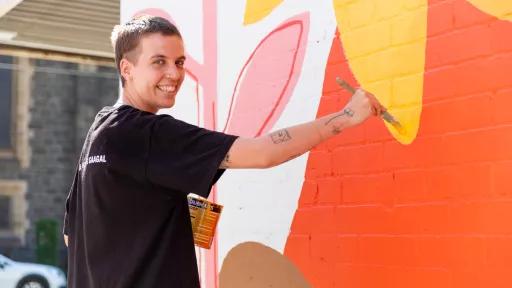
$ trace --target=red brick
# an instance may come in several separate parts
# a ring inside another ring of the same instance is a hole
[[[414,256],[416,260],[416,265],[422,267],[448,267],[450,255],[450,248],[444,239],[438,236],[415,236],[414,239],[415,252]]]
[[[328,263],[320,260],[315,260],[311,260],[310,276],[309,277],[312,287],[334,287],[334,281],[335,275],[334,271],[335,264]]]
[[[489,81],[492,90],[503,89],[508,89],[512,88],[512,78],[511,74],[512,68],[512,53],[507,54],[502,54],[492,58],[486,61],[486,65],[485,70],[481,72],[482,74],[487,73],[482,79],[484,81]]]
[[[427,268],[399,267],[393,267],[388,269],[392,270],[391,271],[391,278],[390,287],[403,287],[426,288],[430,288],[434,287],[439,288],[452,288],[452,280],[451,273],[448,271],[443,269]]]
[[[446,66],[440,68],[432,69],[426,68],[424,79],[424,90],[423,101],[427,103],[432,100],[445,99],[452,98],[456,93],[458,89],[458,83],[452,80],[457,74],[459,70],[456,66]],[[430,58],[435,58],[436,55],[431,55],[427,46],[427,62],[430,61]]]
[[[388,169],[394,169],[413,168],[415,169],[428,166],[434,164],[438,164],[439,154],[442,148],[441,143],[442,138],[431,137],[427,138],[418,138],[412,143],[408,145],[403,145],[395,141],[384,143],[384,167]]]
[[[487,164],[471,164],[457,167],[458,175],[458,179],[460,179],[461,187],[460,195],[457,195],[462,199],[470,200],[468,199],[472,198],[488,198],[490,194],[491,188],[491,165]]]
[[[394,202],[393,188],[393,179],[391,173],[385,173],[381,174],[377,174],[361,176],[345,176],[343,179],[343,203],[348,204],[354,203],[363,204],[382,204],[386,206],[392,206]]]
[[[394,287],[389,285],[391,276],[386,267],[381,266],[369,265],[359,265],[341,264],[337,264],[335,269],[336,276],[335,283],[335,287],[345,288],[346,287],[369,287],[390,288]]]
[[[509,37],[509,35],[512,35],[512,24],[508,21],[496,21],[490,24],[491,32],[490,30],[491,38],[491,44],[492,50],[496,53],[501,52],[512,51],[512,37]]]
[[[483,270],[482,267],[478,268],[470,268],[472,269],[456,267],[451,269],[453,277],[453,288],[469,288],[496,287],[494,286],[489,286],[484,280]]]
[[[383,148],[382,144],[373,144],[369,145],[352,147],[345,147],[334,150],[333,161],[334,168],[332,169],[339,175],[373,172],[376,171],[383,170]]]
[[[329,177],[327,178],[322,178],[317,180],[318,184],[318,204],[336,204],[341,203],[341,197],[342,193],[341,188],[341,178]]]
[[[484,266],[485,260],[485,243],[481,237],[463,236],[456,236],[452,237],[442,237],[446,244],[448,248],[449,262],[450,267],[453,267],[459,269],[477,269]]]
[[[442,143],[443,148],[438,156],[442,164],[451,164],[464,163],[478,161],[488,161],[506,157],[511,154],[509,147],[505,148],[504,143],[496,143],[496,141],[504,140],[507,136],[500,133],[511,132],[503,130],[512,130],[510,129],[494,128],[471,131],[465,131],[455,134],[447,135],[443,138]]]
[[[398,234],[442,234],[449,233],[452,229],[452,222],[449,218],[449,207],[442,204],[423,204],[425,205],[405,206],[398,206],[394,208],[392,217],[393,221],[393,227],[391,231]]]
[[[337,253],[337,243],[338,237],[334,234],[315,234],[311,236],[311,254],[312,258],[316,261],[320,261],[329,263],[333,265],[338,260],[336,259]]]
[[[344,130],[338,135],[329,139],[326,143],[329,150],[334,150],[340,147],[350,145],[357,144],[361,144],[365,142],[366,138],[366,133],[364,127],[360,126],[356,127],[350,128]]]
[[[361,236],[359,239],[360,255],[361,263],[365,264],[386,265],[401,266],[414,265],[414,245],[413,238],[408,237],[386,236]]]
[[[498,127],[492,131],[493,135],[487,139],[493,143],[492,149],[494,150],[495,156],[497,160],[512,160],[512,127],[508,126]]]
[[[433,200],[452,199],[467,199],[472,198],[476,199],[486,197],[488,197],[491,187],[491,170],[490,165],[486,164],[460,164],[462,165],[444,167],[439,169],[431,169],[426,172],[427,178],[427,199]]]
[[[486,248],[486,266],[493,267],[512,268],[512,237],[510,236],[506,237],[502,236],[497,237],[486,237],[484,240]]]
[[[318,191],[317,185],[316,181],[310,180],[305,180],[302,188],[299,201],[299,205],[300,207],[305,206],[309,206],[315,203]]]
[[[492,51],[490,43],[490,34],[486,26],[476,26],[465,29],[452,32],[453,33],[432,37],[428,39],[427,49],[429,56],[426,66],[427,69],[443,66],[460,62],[465,60],[485,56],[492,54]]]
[[[412,171],[402,171],[393,173],[394,188],[395,200],[397,204],[416,202],[426,199],[426,179],[425,172],[421,170],[414,170]]]
[[[363,234],[370,234],[389,233],[392,228],[392,215],[389,210],[387,210],[380,206],[338,206],[335,213],[337,232],[343,234],[352,234],[356,233]]]
[[[443,167],[445,168],[434,169],[430,169],[425,172],[426,178],[427,187],[426,194],[426,199],[431,200],[440,200],[447,199],[456,198],[456,195],[459,195],[461,190],[461,184],[459,180],[456,176],[457,172],[454,167]]]
[[[293,220],[291,232],[294,234],[327,233],[332,233],[335,231],[334,212],[334,207],[305,207],[303,208],[299,208],[296,212]]]
[[[315,170],[315,177],[324,176],[329,176],[332,172],[332,156],[330,152],[324,151],[310,151],[308,161],[306,166],[306,170],[309,171]]]
[[[505,234],[509,235],[512,234],[512,222],[509,220],[512,219],[512,201],[502,201],[500,202],[491,202],[480,205],[482,224],[482,233],[489,234]]]
[[[478,202],[464,202],[462,203],[452,204],[449,215],[448,217],[452,223],[451,233],[464,234],[470,234],[481,233],[482,229],[486,224],[482,216],[482,204]]]
[[[492,167],[492,188],[491,193],[495,196],[512,196],[512,162],[508,161],[506,162],[494,163]]]
[[[420,123],[418,134],[424,136],[439,135],[443,133],[446,129],[445,122],[450,120],[446,116],[450,114],[445,110],[448,109],[447,105],[436,103],[425,103],[422,108]]]
[[[343,263],[359,263],[359,256],[360,252],[359,243],[358,237],[354,235],[348,235],[344,236],[338,236],[337,240],[336,253],[336,261]]]
[[[486,92],[491,92],[498,89],[512,88],[512,77],[510,77],[510,71],[512,68],[512,54],[503,54],[490,58],[482,58],[464,62],[458,65],[455,70],[456,74],[452,76],[450,80],[457,86],[456,96],[463,96]]]
[[[428,37],[449,31],[453,28],[453,6],[452,1],[445,1],[434,5],[431,0],[429,1],[428,14],[428,20],[429,18],[427,32]],[[430,19],[435,19],[434,21],[430,21]]]
[[[485,266],[478,272],[481,273],[482,282],[484,286],[478,286],[481,287],[504,288],[508,288],[512,287],[512,277],[510,277],[512,269],[508,267],[504,268],[488,267]]]
[[[290,235],[287,240],[285,247],[284,254],[302,271],[308,270],[311,257],[310,249],[310,241],[309,236],[305,235]]]
[[[512,107],[512,89],[509,90],[503,90],[496,93],[492,98],[493,111],[492,114],[494,118],[494,123],[499,124],[512,123],[512,114],[509,107]]]
[[[492,93],[484,93],[469,97],[452,101],[437,104],[438,108],[437,110],[439,119],[440,118],[444,121],[440,124],[444,126],[444,131],[449,132],[486,127],[490,126],[493,120],[492,111]]]
[[[496,18],[482,11],[466,1],[454,1],[453,5],[454,17],[454,22],[455,28],[470,26],[478,24],[482,24],[490,22],[496,19]]]
[[[322,96],[320,104],[317,113],[317,118],[320,118],[329,114],[331,114],[339,111],[341,107],[339,107],[340,105],[339,101],[340,101],[338,96]],[[336,92],[337,91],[341,89],[342,88],[337,88]]]
[[[311,208],[310,217],[311,233],[334,233],[336,229],[335,216],[335,207],[315,207]]]

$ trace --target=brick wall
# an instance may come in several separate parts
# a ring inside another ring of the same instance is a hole
[[[512,223],[512,121],[512,115],[509,111],[512,101],[512,22],[496,19],[463,0],[430,0],[428,6],[427,42],[421,119],[417,137],[411,145],[402,145],[391,136],[380,120],[372,119],[362,126],[345,131],[342,135],[317,147],[310,153],[302,192],[284,253],[295,263],[314,287],[512,287]],[[351,77],[340,36],[336,34],[327,66],[322,98],[317,117],[340,110],[349,96],[335,84],[334,75],[340,74]]]

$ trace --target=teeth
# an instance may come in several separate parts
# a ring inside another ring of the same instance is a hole
[[[174,92],[176,90],[176,86],[172,86],[164,85],[166,86],[161,85],[163,86],[157,86],[159,89],[165,92]]]

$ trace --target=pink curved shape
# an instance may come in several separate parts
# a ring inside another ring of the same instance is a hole
[[[260,42],[243,67],[238,77],[231,101],[229,110],[228,119],[224,131],[231,134],[249,137],[258,136],[270,130],[281,114],[288,102],[294,89],[301,71],[305,53],[309,28],[309,13],[304,13],[289,19],[271,32]]]

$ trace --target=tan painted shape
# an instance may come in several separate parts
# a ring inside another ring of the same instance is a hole
[[[247,288],[274,287],[311,287],[307,282],[302,274],[288,258],[277,251],[271,248],[256,242],[246,242],[233,247],[225,258],[219,276],[219,283],[221,288],[238,288],[242,287]]]

